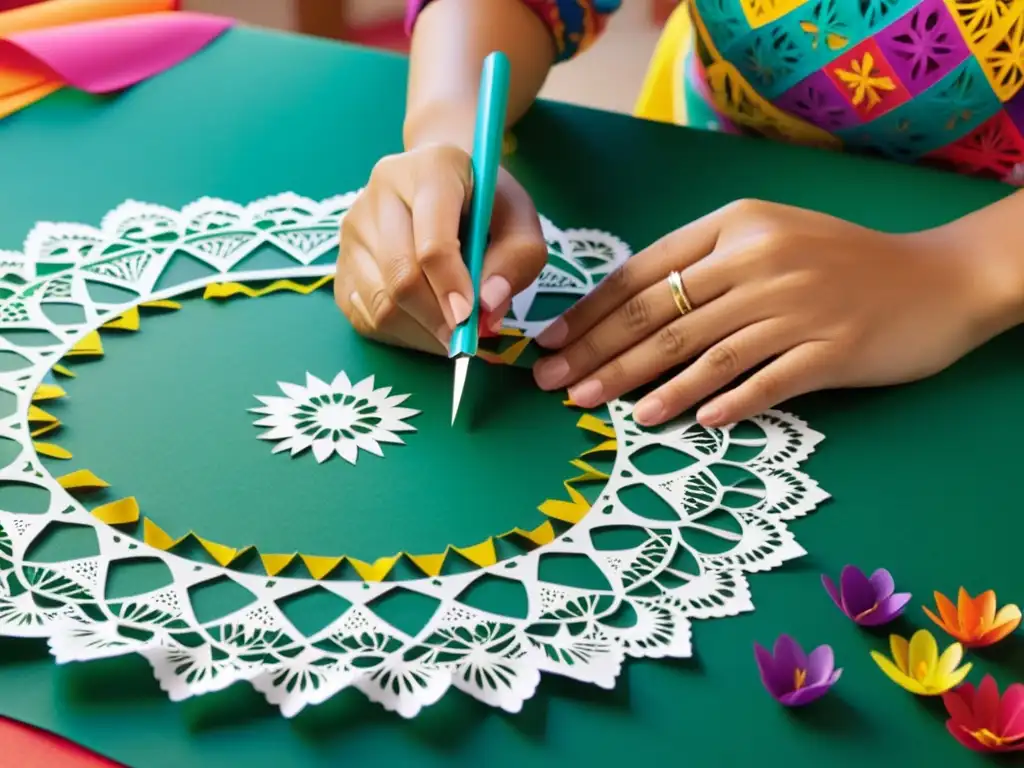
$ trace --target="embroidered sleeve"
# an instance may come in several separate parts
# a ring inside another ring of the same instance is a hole
[[[610,15],[620,7],[622,0],[520,0],[542,19],[552,33],[556,45],[557,61],[567,60],[589,47],[603,30]],[[431,0],[407,0],[406,29],[411,34],[417,15]]]

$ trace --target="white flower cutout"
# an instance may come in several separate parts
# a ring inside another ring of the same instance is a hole
[[[391,395],[391,387],[374,389],[374,376],[367,377],[353,386],[345,372],[339,372],[330,385],[307,372],[305,386],[284,382],[277,382],[285,396],[255,396],[264,405],[249,411],[265,416],[255,422],[255,426],[271,428],[259,435],[260,439],[281,442],[272,449],[274,453],[289,451],[293,457],[311,447],[318,462],[322,463],[336,453],[351,464],[355,464],[360,449],[383,457],[380,443],[405,444],[396,433],[416,430],[404,420],[421,413],[417,410],[400,406],[410,395]]]

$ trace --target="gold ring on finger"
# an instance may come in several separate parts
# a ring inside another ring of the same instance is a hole
[[[674,302],[681,316],[685,316],[694,309],[685,290],[680,272],[673,271],[668,274],[667,280],[672,296]]]

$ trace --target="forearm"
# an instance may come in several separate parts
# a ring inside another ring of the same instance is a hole
[[[956,249],[967,254],[975,265],[975,286],[964,286],[965,291],[980,289],[986,298],[984,314],[978,320],[985,326],[982,330],[994,335],[1024,322],[1024,189],[986,207],[933,231],[936,247],[952,245]]]
[[[502,50],[509,59],[511,74],[507,119],[509,125],[514,124],[533,103],[554,61],[555,47],[549,31],[541,20],[519,0],[433,0],[422,12],[415,26],[412,42],[404,137],[406,149],[432,142],[453,143],[469,151],[472,145],[480,74],[483,61],[491,51]]]

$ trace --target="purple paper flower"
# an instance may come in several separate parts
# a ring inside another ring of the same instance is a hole
[[[848,564],[841,572],[839,590],[828,575],[822,575],[822,583],[832,600],[848,617],[860,626],[878,626],[890,622],[902,613],[911,598],[910,593],[895,593],[894,580],[887,569],[878,569],[869,578],[858,568]]]
[[[764,686],[773,697],[783,705],[793,707],[805,705],[823,696],[841,676],[842,669],[835,669],[833,651],[829,645],[822,645],[814,649],[808,657],[793,638],[783,633],[776,641],[772,653],[755,642],[755,656]]]

